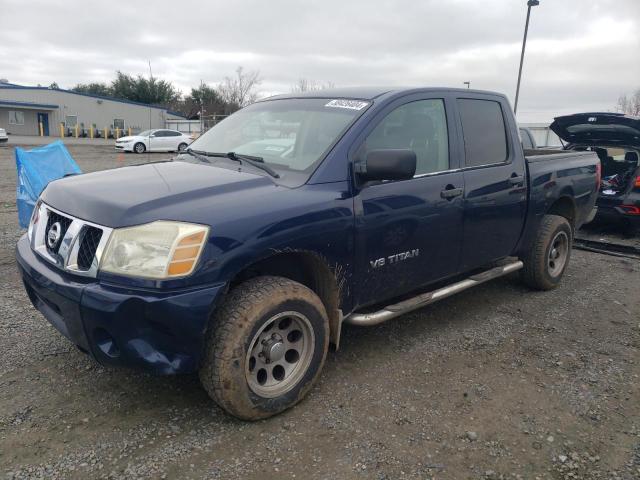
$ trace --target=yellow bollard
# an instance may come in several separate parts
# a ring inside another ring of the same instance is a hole
[[[60,137],[63,138],[64,138],[64,123],[61,122],[60,125]]]
[[[79,128],[78,124],[76,124],[75,129],[75,137],[77,140],[78,136],[78,126]]]
[[[107,129],[105,126],[104,131],[104,138],[107,139],[108,137],[107,133]]]
[[[90,138],[93,139],[94,137],[93,125],[92,127],[91,125],[90,130]]]
[[[130,126],[128,129],[128,136],[131,136],[132,134],[132,130]]]
[[[43,129],[43,123],[41,122],[39,122],[39,133],[42,138],[44,136]]]
[[[116,127],[116,141],[119,137],[120,130],[119,127]]]

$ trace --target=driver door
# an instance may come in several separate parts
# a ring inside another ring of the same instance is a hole
[[[458,273],[462,237],[464,181],[462,172],[458,171],[460,163],[460,153],[455,146],[456,128],[450,120],[448,99],[424,97],[415,95],[395,102],[374,119],[366,137],[357,151],[356,157],[372,149],[411,149],[416,153],[417,165],[415,177],[408,180],[376,182],[363,185],[354,200],[356,220],[356,266],[358,274],[358,304],[362,306],[404,294]]]

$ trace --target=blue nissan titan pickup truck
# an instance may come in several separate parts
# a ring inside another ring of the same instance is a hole
[[[505,96],[490,92],[436,88],[398,89],[353,88],[272,97],[243,108],[208,131],[172,160],[64,178],[50,183],[38,201],[27,233],[17,243],[17,261],[29,298],[46,319],[77,346],[103,364],[137,366],[163,375],[198,371],[204,388],[220,406],[240,419],[259,419],[281,412],[303,398],[319,375],[330,344],[338,345],[342,322],[358,325],[377,324],[489,280],[518,270],[528,286],[544,290],[557,287],[569,262],[574,231],[592,214],[600,183],[600,162],[595,152],[559,152],[525,158],[512,110]]]

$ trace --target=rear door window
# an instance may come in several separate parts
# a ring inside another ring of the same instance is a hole
[[[488,165],[506,162],[508,155],[506,131],[502,109],[499,102],[490,100],[470,99],[458,99],[457,102],[462,124],[465,148],[466,166],[470,167]]]

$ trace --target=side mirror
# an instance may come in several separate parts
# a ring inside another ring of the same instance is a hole
[[[401,180],[411,179],[415,175],[416,167],[416,155],[414,151],[407,149],[381,149],[377,150],[371,150],[366,153],[364,159],[356,164],[356,172],[362,181]]]

